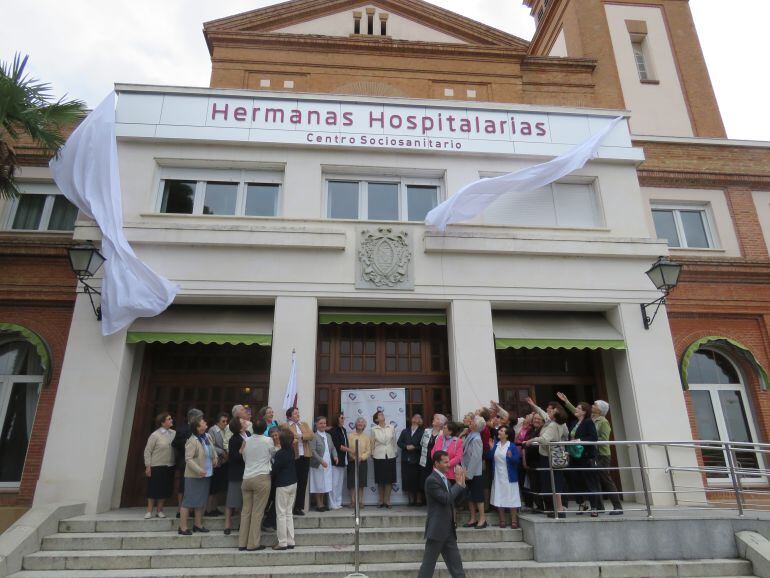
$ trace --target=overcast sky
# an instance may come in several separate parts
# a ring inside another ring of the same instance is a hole
[[[202,22],[277,3],[264,0],[5,0],[0,25],[0,60],[8,61],[16,51],[30,55],[31,70],[36,76],[53,84],[57,94],[65,93],[84,100],[92,108],[119,82],[196,86],[209,86],[210,60],[201,31]],[[770,77],[764,64],[768,56],[766,24],[770,17],[770,0],[734,0],[728,3],[715,0],[691,0],[690,4],[729,138],[770,141],[770,115],[767,111]],[[534,32],[534,22],[520,0],[429,0],[435,4],[496,27],[529,40]]]

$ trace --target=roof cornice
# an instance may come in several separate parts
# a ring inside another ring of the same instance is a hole
[[[523,61],[527,55],[526,51],[511,50],[511,47],[396,40],[377,37],[338,37],[314,35],[236,32],[222,32],[218,31],[209,33],[208,38],[212,52],[214,46],[273,48],[300,50],[337,50],[353,52],[378,54],[387,53],[444,57],[448,56],[488,58],[498,60],[502,59],[510,62]],[[587,61],[583,59],[559,59],[561,64],[585,65]],[[556,59],[543,59],[543,64],[556,64]]]
[[[420,0],[317,0],[291,0],[283,3],[204,23],[203,31],[210,52],[212,52],[211,34],[215,32],[269,32],[284,27],[364,5],[370,4],[473,44],[505,46],[527,52],[530,44],[525,40],[492,27]]]

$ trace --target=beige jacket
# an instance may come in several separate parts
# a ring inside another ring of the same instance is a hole
[[[164,433],[162,428],[159,428],[150,435],[146,444],[144,451],[144,463],[145,467],[171,466],[175,466],[175,455],[171,444],[176,435],[176,430],[164,430],[168,433]]]
[[[364,463],[369,457],[371,453],[371,438],[363,432],[359,434],[355,431],[348,433],[348,452],[351,462],[355,459],[355,453],[356,441],[359,441],[359,460]]]
[[[395,430],[390,424],[383,427],[376,425],[372,427],[372,455],[373,459],[391,459],[395,458],[397,454],[395,434]]]
[[[201,477],[200,474],[205,472],[205,461],[206,457],[203,445],[195,435],[191,435],[185,445],[185,460],[186,466],[185,468],[184,477],[195,478]],[[218,462],[216,452],[214,448],[213,442],[209,436],[213,466],[216,466]]]
[[[314,438],[314,434],[309,425],[305,422],[299,422],[301,433],[301,437],[303,444],[303,452],[302,456],[309,458],[312,456],[312,452],[311,443]],[[285,424],[295,436],[295,442],[294,447],[295,459],[301,457],[298,452],[299,444],[297,443],[299,438],[296,428],[296,424],[290,421]]]

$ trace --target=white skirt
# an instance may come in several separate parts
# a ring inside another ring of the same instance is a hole
[[[310,493],[328,493],[332,491],[333,485],[333,476],[331,459],[328,444],[323,455],[322,460],[328,464],[326,468],[320,465],[316,468],[310,468]]]
[[[494,458],[494,477],[490,499],[490,504],[496,507],[503,508],[521,508],[521,501],[518,482],[509,483],[508,473],[508,469],[506,461],[506,452],[509,446],[502,447],[499,443]]]

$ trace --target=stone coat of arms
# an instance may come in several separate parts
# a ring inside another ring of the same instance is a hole
[[[411,259],[411,248],[408,237],[408,233],[404,231],[394,233],[392,229],[387,227],[380,227],[376,231],[366,230],[361,231],[361,239],[358,251],[358,257],[360,265],[360,279],[364,287],[381,288],[412,288],[409,277],[409,267]]]

